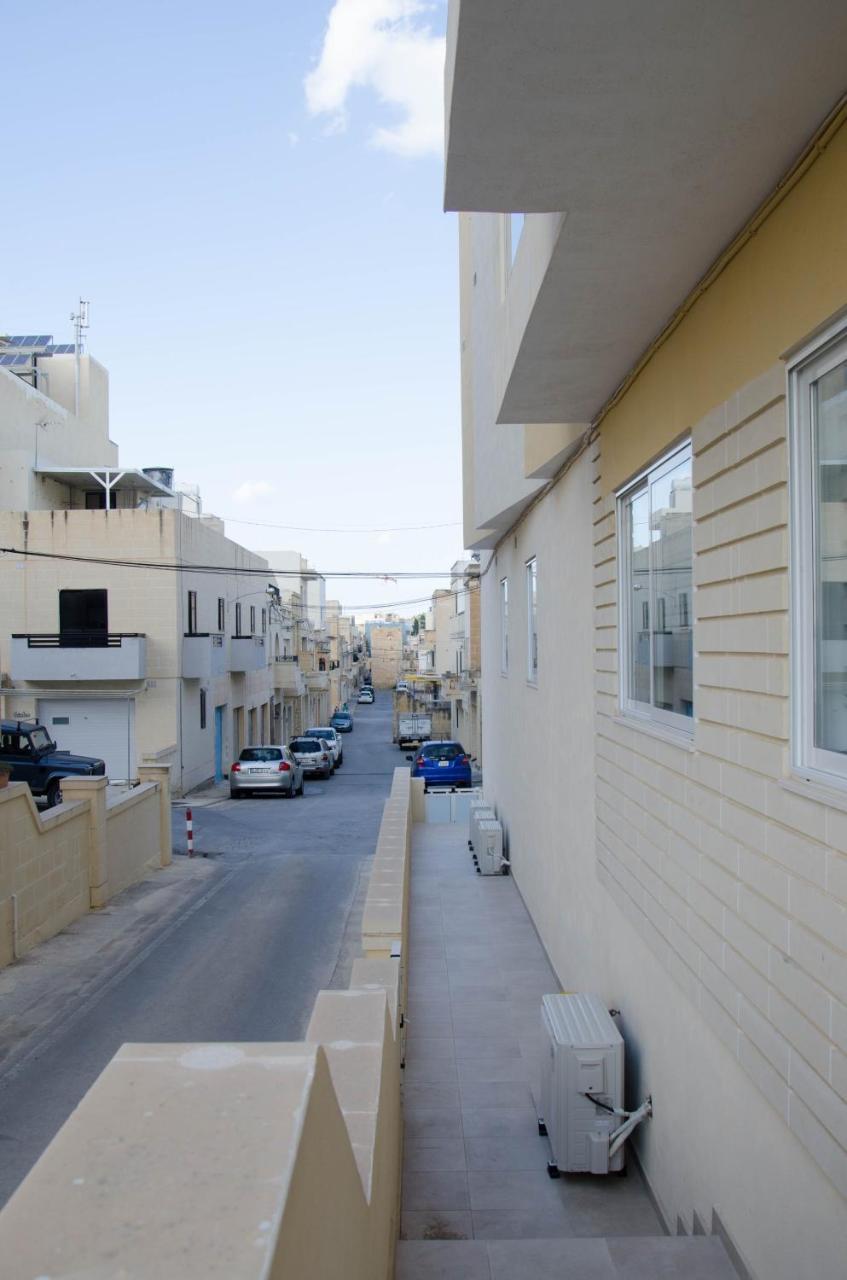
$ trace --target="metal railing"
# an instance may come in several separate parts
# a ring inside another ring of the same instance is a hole
[[[123,640],[145,638],[146,633],[110,633],[99,631],[81,631],[77,632],[45,633],[13,633],[11,639],[26,640],[28,648],[120,648]]]

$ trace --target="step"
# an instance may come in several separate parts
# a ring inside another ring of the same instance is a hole
[[[718,1236],[686,1237],[628,1237],[442,1241],[412,1240],[398,1242],[394,1280],[738,1280],[738,1275]]]

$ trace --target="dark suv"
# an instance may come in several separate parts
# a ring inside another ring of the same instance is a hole
[[[70,776],[105,775],[105,764],[103,760],[58,750],[45,727],[33,721],[0,721],[0,761],[11,768],[11,780],[28,783],[33,796],[45,797],[50,808],[61,802],[60,779]]]

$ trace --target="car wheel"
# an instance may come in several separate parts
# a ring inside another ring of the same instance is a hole
[[[240,791],[232,790],[231,788],[230,793],[230,798],[234,800],[240,799],[242,794]]]
[[[47,807],[51,808],[61,803],[61,790],[59,780],[53,780],[48,785],[46,792],[46,799]]]

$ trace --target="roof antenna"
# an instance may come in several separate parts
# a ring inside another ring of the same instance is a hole
[[[79,309],[77,313],[71,313],[70,319],[74,324],[75,346],[75,416],[79,416],[80,380],[80,357],[82,353],[85,336],[89,327],[89,301],[79,299]]]

